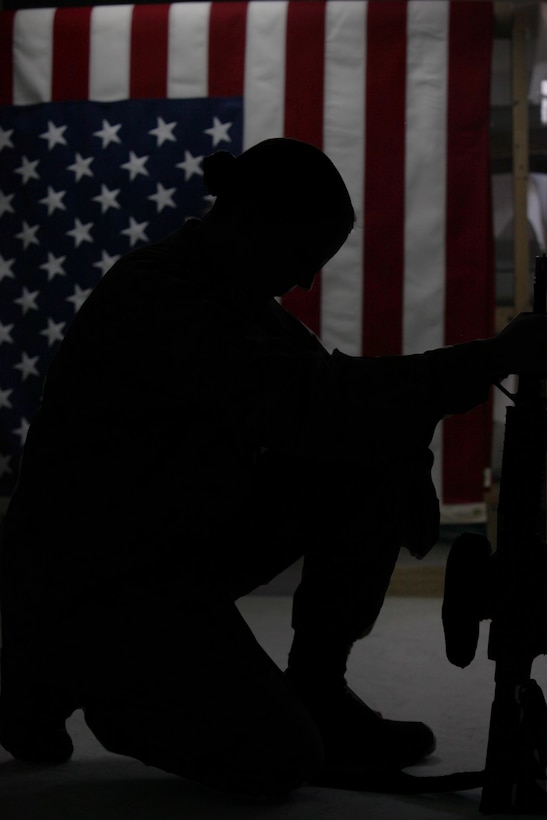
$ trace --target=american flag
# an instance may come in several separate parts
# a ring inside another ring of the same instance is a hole
[[[357,226],[342,250],[324,269],[310,293],[293,292],[282,300],[331,348],[353,355],[407,354],[492,334],[494,310],[492,231],[488,146],[489,92],[493,9],[490,0],[254,0],[239,2],[198,1],[169,4],[32,9],[0,13],[0,495],[11,494],[27,428],[37,408],[47,367],[78,307],[112,262],[135,246],[164,236],[190,215],[199,215],[208,205],[202,185],[201,157],[220,147],[236,153],[265,138],[285,135],[313,142],[333,159],[346,181],[357,211]],[[490,462],[491,408],[487,406],[443,422],[436,435],[434,477],[446,515],[466,521],[484,520],[483,474]]]

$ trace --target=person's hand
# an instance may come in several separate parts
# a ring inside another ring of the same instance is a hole
[[[543,378],[547,378],[547,316],[533,313],[521,313],[514,319],[496,336],[489,340],[493,371],[502,374],[528,375]]]

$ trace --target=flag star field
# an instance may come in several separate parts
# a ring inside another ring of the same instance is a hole
[[[203,156],[220,149],[240,153],[242,137],[242,107],[240,99],[209,98],[186,100],[127,100],[114,103],[89,102],[53,103],[19,107],[0,107],[0,327],[0,408],[4,421],[0,446],[0,489],[11,484],[17,471],[16,454],[23,445],[32,416],[37,412],[47,368],[77,310],[100,279],[119,257],[144,243],[156,241],[174,231],[188,217],[202,215],[212,203],[203,186],[201,163]]]

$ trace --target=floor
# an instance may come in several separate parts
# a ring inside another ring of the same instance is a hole
[[[287,801],[277,805],[236,804],[204,790],[191,783],[103,750],[88,730],[79,711],[71,717],[68,727],[75,744],[75,754],[67,765],[49,768],[31,767],[18,763],[0,748],[0,817],[4,820],[218,820],[410,820],[454,820],[480,817],[480,789],[436,795],[402,796],[350,792],[314,787],[301,788]],[[437,750],[427,764],[407,771],[416,774],[442,774],[483,769],[484,764],[491,702],[493,694],[493,663],[487,659],[488,624],[482,623],[476,659],[465,671],[450,665],[445,656],[441,617],[441,597],[434,595],[403,595],[395,584],[372,634],[353,649],[348,670],[348,682],[369,704],[391,718],[423,720],[433,728],[438,738]],[[290,625],[291,592],[298,579],[299,568],[297,564],[269,585],[238,603],[258,639],[277,664],[283,668],[292,635]],[[547,657],[536,659],[533,676],[547,693]],[[441,573],[442,550],[429,559],[430,574]],[[404,574],[407,563],[403,560],[399,571]],[[495,820],[504,815],[488,815]]]

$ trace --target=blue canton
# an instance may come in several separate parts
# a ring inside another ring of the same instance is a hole
[[[202,183],[201,159],[212,151],[223,149],[238,154],[242,149],[243,111],[241,98],[185,100],[130,100],[112,103],[78,102],[0,107],[0,496],[9,496],[14,488],[22,449],[31,420],[38,409],[47,368],[78,308],[107,270],[122,255],[143,244],[160,239],[179,227],[189,216],[199,216],[211,205]]]

